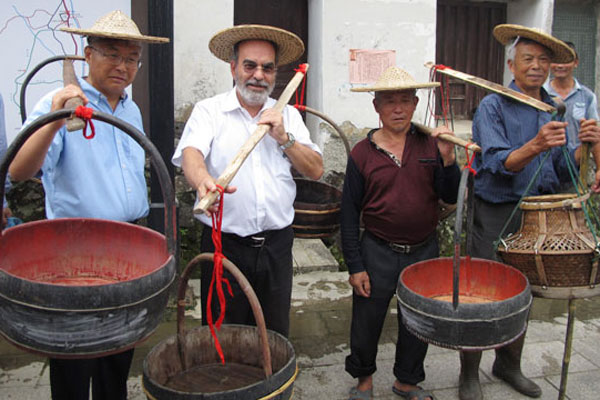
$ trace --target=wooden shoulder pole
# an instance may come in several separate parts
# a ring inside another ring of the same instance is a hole
[[[441,134],[437,137],[442,140],[447,141],[461,147],[467,148],[472,151],[477,152],[481,152],[481,148],[476,144],[457,137],[452,135],[446,134]],[[432,129],[425,125],[416,122],[412,122],[418,129],[427,134],[431,136]]]
[[[253,133],[239,150],[237,154],[219,177],[216,183],[224,188],[228,185],[239,170],[250,153],[270,129],[270,125],[264,124],[260,124]],[[304,72],[297,72],[287,85],[273,108],[281,113],[285,106],[289,101],[304,77]],[[204,196],[194,208],[193,211],[196,214],[202,213],[208,209],[215,201],[218,198],[219,192],[211,192]],[[306,64],[306,71],[308,68],[308,64]]]
[[[505,96],[545,112],[552,113],[556,111],[555,107],[522,93],[503,86],[499,84],[465,73],[446,67],[437,69],[436,71],[463,81],[482,88]],[[432,62],[428,62],[423,65],[430,69],[436,67]]]
[[[65,59],[63,62],[63,82],[64,86],[72,84],[79,86],[74,70],[73,63],[72,59]],[[82,130],[85,126],[85,122],[81,119],[73,116],[67,120],[66,125],[67,131],[71,132],[73,131]],[[65,104],[65,108],[75,108],[78,106],[83,105],[83,101],[78,97],[73,97],[75,98],[68,99]]]

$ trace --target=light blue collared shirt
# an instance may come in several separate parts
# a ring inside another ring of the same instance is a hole
[[[95,129],[95,137],[90,140],[84,138],[81,131],[67,132],[65,125],[57,133],[49,149],[42,167],[42,181],[46,196],[46,213],[48,219],[71,217],[96,218],[121,221],[131,221],[145,216],[148,212],[147,188],[144,174],[145,152],[131,137],[110,124],[92,119]],[[89,102],[86,106],[114,116],[127,122],[143,132],[142,118],[138,107],[125,93],[113,111],[105,96],[81,78],[79,82]],[[52,98],[58,89],[47,94],[38,102],[24,125],[50,111]],[[86,133],[90,133],[89,125]]]
[[[573,77],[575,84],[573,90],[569,93],[567,97],[563,100],[567,108],[565,115],[565,121],[568,122],[567,131],[568,139],[570,148],[576,148],[580,142],[578,137],[578,133],[580,128],[579,119],[593,119],[598,120],[597,99],[595,94],[588,88],[580,84],[578,80]],[[544,86],[550,96],[557,97],[561,96],[553,89],[548,81]]]
[[[495,93],[487,96],[481,101],[473,120],[473,140],[482,148],[482,152],[477,154],[473,166],[477,172],[474,184],[475,194],[484,200],[493,203],[506,203],[519,201],[545,155],[545,152],[538,155],[519,172],[508,171],[504,164],[509,155],[536,136],[541,127],[552,120],[552,115]],[[528,195],[552,194],[558,191],[561,182],[569,182],[566,160],[560,147],[550,149],[551,155],[544,164]],[[555,105],[546,91],[542,89],[542,102]],[[521,92],[513,80],[508,88]],[[574,149],[568,153],[574,161]]]

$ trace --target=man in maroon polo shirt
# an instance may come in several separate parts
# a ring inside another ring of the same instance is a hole
[[[371,399],[373,390],[373,374],[376,370],[377,345],[390,301],[394,294],[400,272],[407,266],[439,255],[436,227],[438,222],[438,199],[450,204],[456,203],[460,173],[455,161],[454,145],[435,138],[441,133],[453,133],[445,127],[436,128],[431,136],[419,130],[411,122],[418,100],[415,89],[435,87],[438,83],[418,83],[405,71],[397,67],[391,67],[385,71],[374,86],[351,89],[355,91],[375,91],[374,106],[383,127],[370,131],[365,139],[355,145],[348,160],[342,198],[341,229],[343,251],[350,275],[349,281],[353,288],[353,300],[351,334],[351,353],[346,359],[345,368],[348,373],[358,380],[358,384],[351,389],[349,399]],[[433,399],[433,395],[416,385],[425,379],[423,363],[428,345],[409,333],[401,322],[401,313],[398,307],[398,338],[393,371],[396,378],[391,390],[408,400],[419,399]],[[359,229],[361,214],[365,228],[361,238]]]

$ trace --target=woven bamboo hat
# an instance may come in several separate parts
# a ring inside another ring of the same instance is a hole
[[[386,69],[382,75],[378,79],[376,83],[372,86],[352,88],[351,91],[356,92],[366,92],[371,91],[375,92],[382,91],[396,91],[426,88],[431,88],[439,86],[440,82],[428,82],[422,83],[416,82],[410,74],[404,70],[395,66],[393,66]]]
[[[303,54],[305,49],[304,44],[298,36],[286,30],[266,25],[246,24],[248,25],[239,25],[219,31],[209,40],[209,50],[218,58],[227,62],[231,61],[233,54],[233,49],[235,44],[245,40],[264,40],[272,42],[277,46],[278,58],[278,65],[285,65],[291,63],[296,60]]]
[[[575,54],[571,48],[564,42],[536,28],[531,28],[519,25],[511,24],[501,24],[494,27],[493,34],[498,41],[504,45],[508,44],[517,37],[527,38],[536,42],[551,50],[551,61],[557,63],[569,63],[575,59]]]
[[[127,40],[154,43],[169,43],[169,38],[142,35],[137,26],[132,19],[119,10],[115,10],[99,18],[90,29],[81,29],[66,27],[59,28],[60,30],[85,36],[99,37],[113,39]]]

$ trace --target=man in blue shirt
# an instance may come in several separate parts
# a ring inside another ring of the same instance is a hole
[[[95,120],[95,137],[91,140],[84,138],[81,132],[67,132],[64,119],[44,126],[34,133],[22,147],[9,168],[13,180],[24,180],[33,176],[41,169],[46,198],[46,211],[48,219],[72,217],[96,218],[132,222],[148,214],[147,190],[144,174],[145,154],[142,148],[124,132],[109,124]],[[164,42],[169,40],[142,35],[134,22],[120,11],[114,11],[101,18],[88,30],[68,28],[62,30],[86,36],[88,44],[84,51],[90,74],[79,81],[79,85],[70,85],[47,94],[36,105],[25,125],[44,114],[64,108],[67,99],[78,97],[90,108],[115,116],[143,131],[141,112],[125,91],[137,74],[141,57],[141,42]],[[53,399],[89,400],[90,377],[92,381],[93,399],[127,399],[127,378],[133,354],[132,349],[118,354],[92,359],[72,360],[50,359],[50,380]]]
[[[559,189],[560,183],[569,180],[566,162],[559,147],[566,144],[566,122],[552,121],[551,115],[497,94],[490,94],[481,101],[473,121],[473,139],[483,150],[475,159],[474,167],[477,171],[474,188],[475,192],[472,257],[496,260],[495,250],[493,244],[536,171],[547,151],[551,151],[551,157],[543,164],[540,174],[527,195],[537,195],[553,193]],[[548,76],[551,62],[570,62],[575,58],[572,50],[563,42],[537,30],[517,25],[502,24],[494,28],[494,36],[504,45],[510,44],[508,52],[508,65],[515,78],[508,87],[536,99],[554,105],[553,101],[542,87]],[[541,388],[522,374],[520,363],[525,333],[513,342],[497,349],[492,373],[509,384],[517,391],[531,397],[541,397]],[[483,398],[478,375],[481,351],[461,352],[461,366],[459,396],[461,400],[479,400]],[[595,143],[600,139],[597,131],[583,126],[579,133],[579,140]],[[569,152],[577,164],[580,158],[580,147]],[[512,218],[513,225],[508,232],[518,228],[518,218]]]
[[[567,129],[568,144],[570,148],[576,148],[580,143],[578,135],[581,126],[589,125],[596,129],[600,129],[597,125],[598,117],[598,107],[596,95],[589,89],[580,83],[574,76],[574,71],[579,64],[579,59],[576,51],[575,46],[572,42],[565,42],[575,53],[575,59],[568,63],[551,63],[551,70],[553,78],[545,83],[544,86],[550,96],[562,99],[566,106],[565,120],[568,122]],[[596,146],[592,149],[596,164],[596,181],[600,180],[600,146]]]

